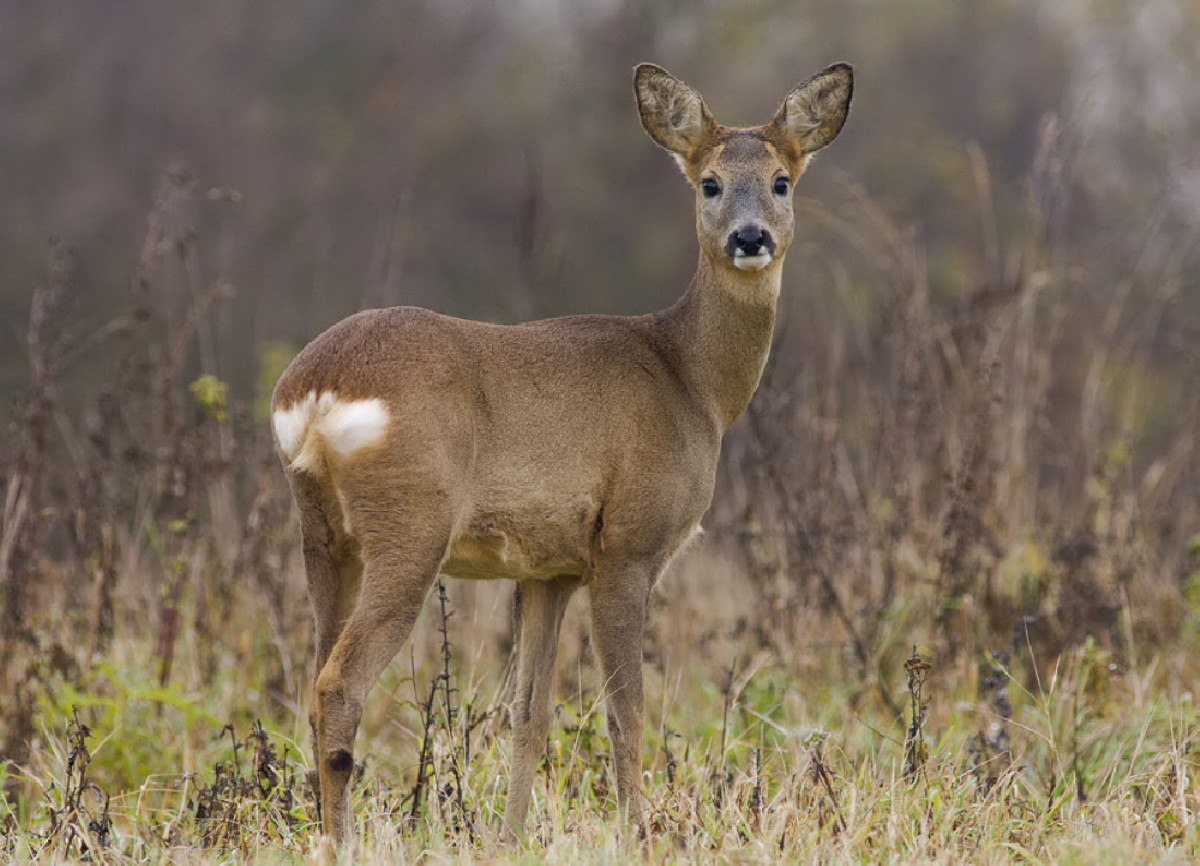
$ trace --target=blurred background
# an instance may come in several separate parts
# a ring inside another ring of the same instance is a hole
[[[204,654],[223,646],[255,666],[266,692],[293,701],[303,688],[310,635],[289,503],[264,424],[264,402],[290,354],[336,320],[362,307],[411,303],[498,322],[578,312],[641,313],[666,306],[685,289],[696,259],[691,190],[638,124],[630,82],[635,62],[653,60],[691,83],[725,124],[764,123],[792,85],[838,59],[856,65],[854,107],[842,134],[797,188],[797,240],[787,262],[775,355],[751,410],[729,436],[705,551],[692,562],[701,623],[768,647],[799,673],[835,659],[866,701],[894,711],[888,685],[915,642],[931,649],[945,670],[968,670],[979,649],[1016,652],[1041,640],[1046,657],[1091,639],[1128,665],[1138,649],[1186,654],[1200,642],[1200,515],[1196,437],[1200,432],[1200,4],[1192,0],[852,0],[395,2],[5,2],[0,5],[0,393],[12,419],[0,453],[6,473],[0,580],[4,594],[10,749],[18,749],[48,671],[18,665],[22,645],[109,646],[115,635],[144,639],[166,685],[177,639],[191,641],[190,682],[208,683]],[[260,638],[241,642],[219,632],[256,610]]]
[[[689,191],[638,126],[631,90],[631,66],[646,59],[666,66],[701,91],[720,120],[737,125],[765,122],[792,85],[835,60],[851,60],[857,72],[853,120],[798,191],[835,209],[850,182],[920,245],[934,296],[951,302],[977,288],[977,279],[1008,279],[1000,251],[1023,207],[1042,122],[1052,114],[1059,123],[1055,171],[1067,175],[1054,236],[1078,250],[1103,304],[1134,264],[1196,225],[1200,196],[1197,4],[1188,0],[987,2],[621,2],[617,0],[353,3],[311,0],[295,4],[14,2],[0,8],[0,317],[4,322],[0,388],[9,392],[23,384],[21,334],[33,288],[43,276],[46,238],[59,235],[77,248],[87,281],[71,312],[76,331],[102,323],[127,299],[155,193],[168,166],[184,166],[196,183],[194,210],[185,216],[201,244],[201,280],[230,284],[211,321],[220,374],[244,397],[266,341],[304,342],[339,318],[364,306],[419,303],[458,315],[505,320],[582,311],[636,313],[664,306],[683,289],[695,262]],[[810,219],[799,223],[800,246],[789,262],[788,292],[809,315],[831,291],[828,229]],[[979,213],[976,149],[990,176],[989,213]],[[878,305],[881,293],[859,286],[863,304]]]

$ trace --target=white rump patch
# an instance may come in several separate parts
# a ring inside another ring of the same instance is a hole
[[[387,427],[388,414],[382,400],[376,399],[342,402],[328,394],[323,394],[318,404],[318,428],[331,448],[343,456],[378,442],[382,439]],[[323,415],[321,411],[326,405],[326,397],[330,397],[327,410]]]
[[[316,455],[311,446],[317,433],[327,447],[344,457],[381,441],[386,431],[389,418],[387,408],[380,399],[342,401],[333,392],[309,393],[306,397],[289,408],[276,410],[271,418],[278,447],[296,468],[305,468]]]
[[[276,410],[272,415],[272,423],[277,443],[280,449],[289,460],[293,460],[299,452],[307,427],[311,419],[315,403],[315,396],[311,391],[306,398],[287,409]]]

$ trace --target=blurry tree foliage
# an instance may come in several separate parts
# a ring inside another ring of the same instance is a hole
[[[234,400],[261,396],[272,340],[299,344],[362,306],[415,303],[462,315],[503,321],[580,311],[641,312],[667,304],[681,290],[695,257],[688,191],[638,129],[630,88],[630,67],[647,58],[664,64],[703,90],[719,119],[749,124],[767,119],[787,86],[833,60],[850,59],[858,68],[855,107],[846,134],[798,191],[845,220],[849,178],[920,246],[934,303],[953,304],[972,291],[980,268],[1001,283],[1017,265],[997,259],[996,238],[1017,230],[1043,117],[1057,115],[1067,195],[1050,229],[1098,278],[1086,281],[1098,311],[1147,255],[1186,281],[1200,274],[1194,239],[1200,216],[1200,41],[1200,4],[1186,0],[993,0],[664,2],[524,0],[508,3],[426,0],[249,4],[235,0],[166,5],[152,0],[100,5],[78,1],[0,5],[0,393],[15,393],[26,378],[20,334],[48,235],[62,235],[79,249],[86,288],[75,313],[80,334],[101,326],[125,304],[146,214],[163,167],[176,160],[193,170],[200,194],[195,228],[208,260],[197,263],[202,281],[227,280],[231,289],[212,318],[220,369],[200,370],[229,382]],[[849,313],[827,302],[834,259],[858,288],[856,315],[880,315],[873,263],[857,261],[837,219],[800,223],[786,288],[802,301],[806,340],[825,340],[831,320]],[[1169,367],[1171,347],[1197,337],[1195,294],[1180,292],[1172,317],[1143,329]],[[101,363],[68,370],[71,386],[83,389],[105,374]],[[993,210],[979,214],[980,158]]]

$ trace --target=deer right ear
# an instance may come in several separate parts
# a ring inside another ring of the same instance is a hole
[[[771,124],[782,132],[791,143],[804,155],[814,153],[830,144],[841,130],[847,117],[853,93],[853,69],[848,63],[836,63],[797,86],[784,100]]]
[[[662,68],[649,62],[637,66],[635,72],[635,89],[641,121],[646,131],[655,142],[676,156],[682,166],[687,156],[702,140],[713,124],[712,117],[703,100],[697,92]]]

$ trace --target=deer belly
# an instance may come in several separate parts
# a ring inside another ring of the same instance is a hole
[[[451,577],[471,579],[548,579],[565,575],[581,576],[587,567],[587,559],[578,552],[567,549],[530,548],[519,536],[493,529],[464,534],[453,542],[447,559],[442,567],[442,572]]]
[[[597,510],[589,495],[582,501],[557,513],[550,509],[534,508],[518,513],[480,515],[469,521],[452,541],[448,557],[441,570],[448,576],[471,579],[547,579],[563,576],[583,576],[588,568]]]

